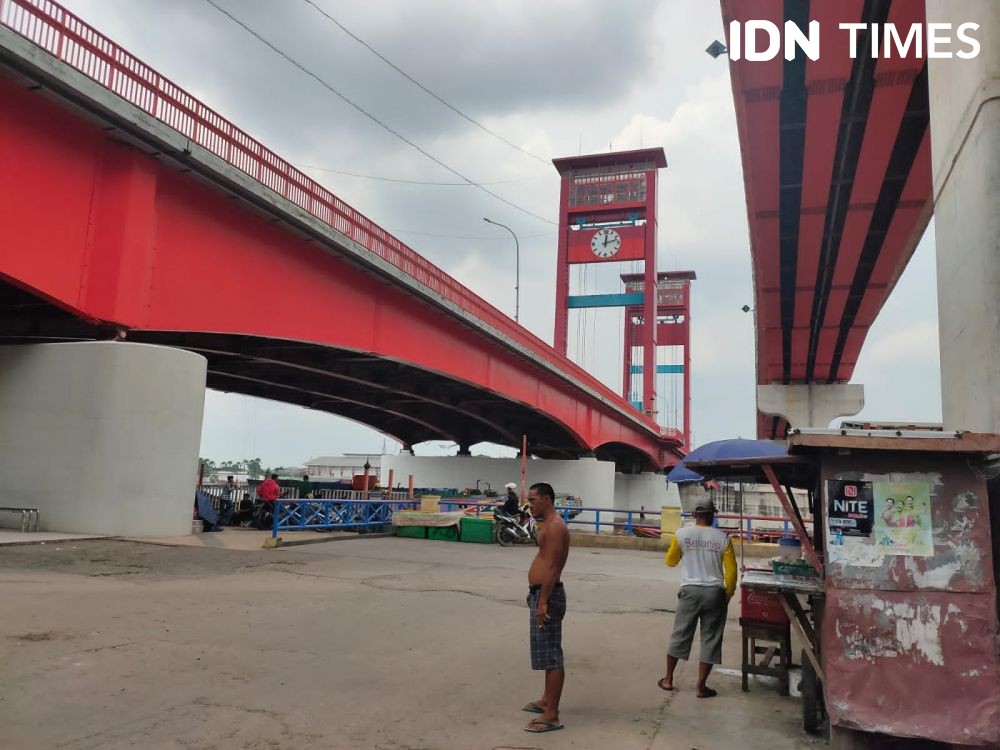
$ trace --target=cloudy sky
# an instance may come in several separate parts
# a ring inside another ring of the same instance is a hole
[[[717,2],[703,0],[629,0],[614,5],[590,0],[471,2],[460,0],[313,1],[316,6],[448,102],[519,148],[498,141],[418,89],[304,0],[212,0],[314,74],[439,160],[533,214],[556,221],[559,185],[551,157],[663,145],[670,165],[659,177],[659,269],[697,271],[693,297],[693,431],[695,444],[754,433],[754,357],[752,320],[739,309],[753,303],[743,185],[728,68],[725,58],[714,60],[702,50],[723,33]],[[513,228],[521,239],[521,323],[546,340],[553,338],[555,227],[471,187],[374,180],[369,176],[427,183],[455,182],[456,176],[384,130],[203,0],[62,0],[67,7],[305,171],[502,310],[514,314],[514,252],[509,234],[482,221],[484,215]],[[866,385],[866,419],[940,421],[933,225],[870,334],[853,380]],[[201,454],[216,459],[260,456],[267,465],[297,465],[318,454],[381,451],[385,438],[371,429],[326,414],[230,394],[208,393]],[[620,386],[621,312],[608,310],[570,321],[571,355],[617,390]],[[585,277],[573,272],[575,292],[617,291],[613,274],[591,266]],[[449,453],[446,444],[424,444],[417,453]],[[668,402],[677,388],[664,384]]]

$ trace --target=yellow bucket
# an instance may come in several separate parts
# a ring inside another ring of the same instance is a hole
[[[681,508],[677,507],[673,507],[661,506],[661,535],[672,535],[676,533],[680,525],[681,517]]]
[[[420,511],[426,513],[435,513],[439,512],[439,506],[440,496],[434,495],[423,495],[421,498],[421,504]]]

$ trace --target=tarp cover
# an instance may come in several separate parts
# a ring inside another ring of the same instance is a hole
[[[445,512],[427,513],[416,511],[395,511],[391,521],[392,525],[399,527],[425,526],[436,527],[458,526],[462,518],[470,517],[465,513],[460,511],[454,512]]]

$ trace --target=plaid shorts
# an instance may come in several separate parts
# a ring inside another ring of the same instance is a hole
[[[549,595],[548,606],[549,619],[543,628],[539,628],[536,619],[536,609],[540,588],[530,589],[527,599],[530,617],[530,643],[531,665],[534,670],[549,670],[562,669],[564,665],[562,646],[562,623],[566,610],[566,598],[564,586],[559,582]]]

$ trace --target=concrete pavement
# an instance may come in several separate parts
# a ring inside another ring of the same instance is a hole
[[[552,748],[643,750],[731,748],[778,750],[813,746],[799,729],[799,702],[763,685],[741,694],[737,677],[724,674],[713,679],[720,697],[701,701],[693,696],[693,668],[679,672],[680,693],[667,694],[657,689],[677,586],[677,573],[663,568],[662,554],[573,548],[565,577],[570,610],[564,627],[568,677],[561,715],[567,729],[542,736],[520,730],[531,717],[518,707],[541,694],[541,675],[528,669],[525,572],[534,549],[390,538],[262,551],[174,548],[117,541],[81,541],[66,545],[7,548],[0,556],[0,592],[5,606],[0,631],[4,668],[0,674],[0,721],[7,748],[82,750],[217,748],[288,750],[299,748],[455,749]],[[726,667],[738,669],[739,639],[732,619],[726,645]]]

